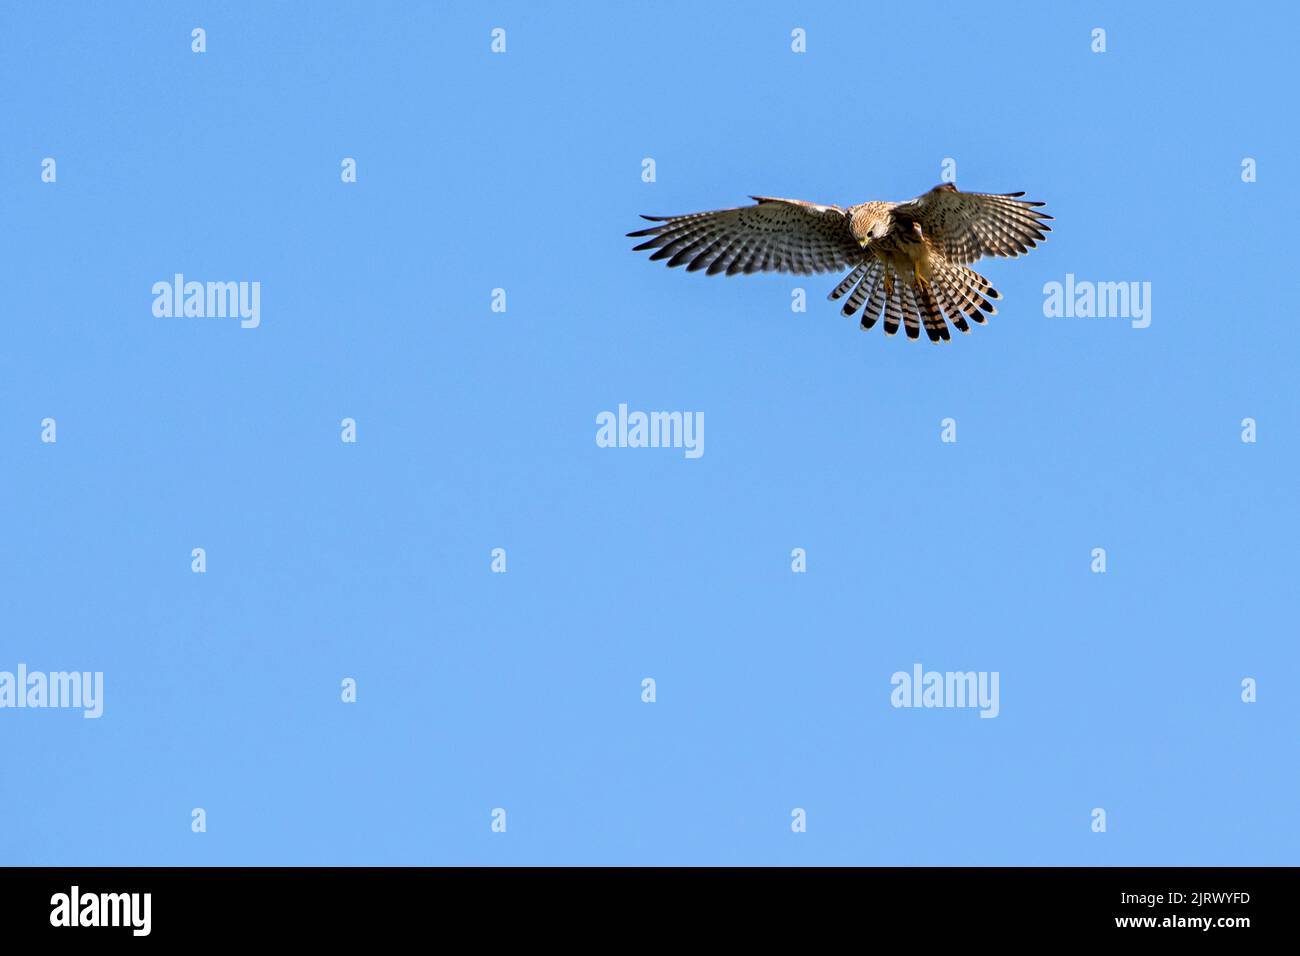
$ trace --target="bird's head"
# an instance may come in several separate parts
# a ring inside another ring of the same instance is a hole
[[[852,231],[860,247],[865,249],[873,242],[883,239],[889,231],[890,225],[887,211],[882,203],[868,203],[854,209],[851,218]]]
[[[884,224],[872,223],[863,234],[858,237],[858,242],[861,248],[867,248],[871,243],[883,237],[885,230]]]

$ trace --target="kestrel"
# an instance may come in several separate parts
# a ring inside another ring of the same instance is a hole
[[[985,256],[1017,257],[1045,239],[1051,217],[1038,210],[1044,203],[1023,200],[1024,193],[998,194],[964,193],[944,183],[911,200],[899,203],[875,201],[844,208],[795,200],[755,196],[756,205],[669,217],[642,216],[659,225],[627,234],[632,238],[650,237],[634,250],[654,249],[651,260],[667,259],[668,267],[687,265],[687,271],[706,269],[709,275],[770,271],[804,274],[852,270],[828,295],[832,301],[848,295],[841,312],[850,317],[865,306],[860,328],[870,330],[883,315],[885,334],[894,335],[902,323],[909,338],[917,339],[923,326],[931,342],[950,341],[948,321],[965,334],[970,331],[967,319],[982,325],[996,310],[990,301],[1002,298],[986,279],[967,266]]]

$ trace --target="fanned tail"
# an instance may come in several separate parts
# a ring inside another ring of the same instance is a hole
[[[985,324],[987,315],[997,314],[991,300],[1002,298],[988,280],[968,267],[947,263],[936,266],[928,283],[917,284],[910,270],[906,278],[895,271],[888,260],[874,258],[856,266],[829,294],[830,301],[845,298],[841,313],[849,318],[862,309],[861,328],[869,331],[882,317],[885,335],[895,335],[901,326],[909,339],[918,339],[922,328],[931,342],[950,342],[951,338],[948,322],[964,333],[970,333],[970,323]]]
[[[937,294],[945,301],[944,311],[960,330],[969,331],[968,327],[963,328],[966,318],[978,324],[986,324],[986,315],[996,315],[996,308],[990,300],[1001,299],[1000,295],[985,278],[968,267],[945,264],[934,276],[933,284]]]

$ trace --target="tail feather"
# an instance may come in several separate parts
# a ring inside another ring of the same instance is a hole
[[[951,323],[961,332],[969,334],[970,330],[965,318],[965,312],[955,304],[948,291],[946,284],[940,279],[936,279],[932,286],[937,303]]]
[[[903,310],[901,297],[903,284],[894,276],[892,293],[888,293],[885,305],[884,333],[891,336],[897,333],[900,325],[903,320]],[[885,270],[889,270],[888,264]]]
[[[917,286],[914,291],[927,335],[931,342],[950,341],[950,334],[946,323],[933,293],[933,282],[928,286]]]
[[[905,331],[908,338],[914,340],[919,338],[922,322],[921,310],[918,304],[917,290],[913,284],[907,282],[904,286],[904,315]]]
[[[946,299],[953,307],[957,314],[972,318],[976,322],[982,322],[983,318],[978,312],[978,307],[961,278],[951,269],[943,269],[936,278],[936,285]]]
[[[862,331],[870,330],[879,320],[885,307],[886,296],[884,282],[884,266],[875,271],[873,284],[866,307],[864,310],[860,325]]]
[[[978,305],[971,297],[971,293],[963,287],[953,287],[956,291],[959,306],[970,320],[978,324],[986,324],[986,317],[980,310]]]
[[[875,283],[879,281],[879,272],[878,268],[867,269],[841,310],[843,315],[850,317],[862,306],[874,289]]]
[[[988,299],[1001,297],[987,280],[972,270],[963,266],[949,266],[940,273],[945,290],[959,308],[970,318],[978,324],[984,324],[986,318],[980,313],[981,309],[990,316],[996,314],[996,309]]]
[[[980,308],[985,309],[991,315],[996,313],[996,309],[986,300],[996,300],[1002,297],[986,278],[967,267],[961,266],[960,271],[966,282],[967,286],[977,293],[979,297],[987,301],[980,302]]]
[[[855,267],[829,294],[828,299],[834,301],[845,295],[863,276],[869,268],[871,263],[865,262]]]

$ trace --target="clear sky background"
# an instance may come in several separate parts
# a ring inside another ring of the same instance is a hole
[[[340,4],[6,3],[0,13],[0,202],[6,225],[0,395],[0,669],[104,671],[105,712],[0,710],[0,863],[22,864],[1297,864],[1297,345],[1294,311],[1295,9],[1284,4],[1222,10],[1128,3]],[[966,191],[1027,191],[1057,217],[1050,241],[1026,258],[977,265],[1005,296],[990,324],[943,347],[860,331],[824,298],[839,276],[711,278],[668,269],[629,251],[639,215],[741,205],[751,193],[842,203],[911,197],[937,184],[947,157]],[[1001,715],[890,707],[890,676],[920,661],[926,669],[999,671]],[[195,280],[261,281],[261,325],[153,316],[151,286],[180,272]],[[595,416],[618,407],[704,412],[706,452],[597,448]],[[1043,317],[1044,283],[1078,279],[1152,283],[1152,321]],[[507,29],[507,53],[489,52],[491,28]],[[340,182],[342,158],[357,159],[358,183]],[[342,678],[357,679],[358,703],[340,702]],[[57,445],[39,441],[44,417],[57,419]],[[508,573],[491,573],[491,549],[506,548]],[[339,441],[343,417],[356,418],[357,444]],[[207,29],[207,53],[190,52],[192,28]],[[1092,28],[1107,29],[1107,53],[1090,52]],[[42,158],[57,159],[57,183],[40,182]],[[207,549],[207,573],[191,573],[192,548]],[[1090,572],[1094,547],[1108,550],[1107,573]],[[1242,158],[1258,160],[1258,182],[1242,183]],[[807,810],[808,833],[790,832],[794,807]],[[1258,421],[1258,443],[1241,442],[1244,417]],[[794,547],[807,549],[808,572],[791,573]],[[793,28],[807,30],[807,53],[790,52]],[[807,289],[807,313],[790,311],[794,287]],[[207,833],[190,832],[194,807],[207,810]],[[1258,703],[1241,702],[1245,677],[1258,681]]]

